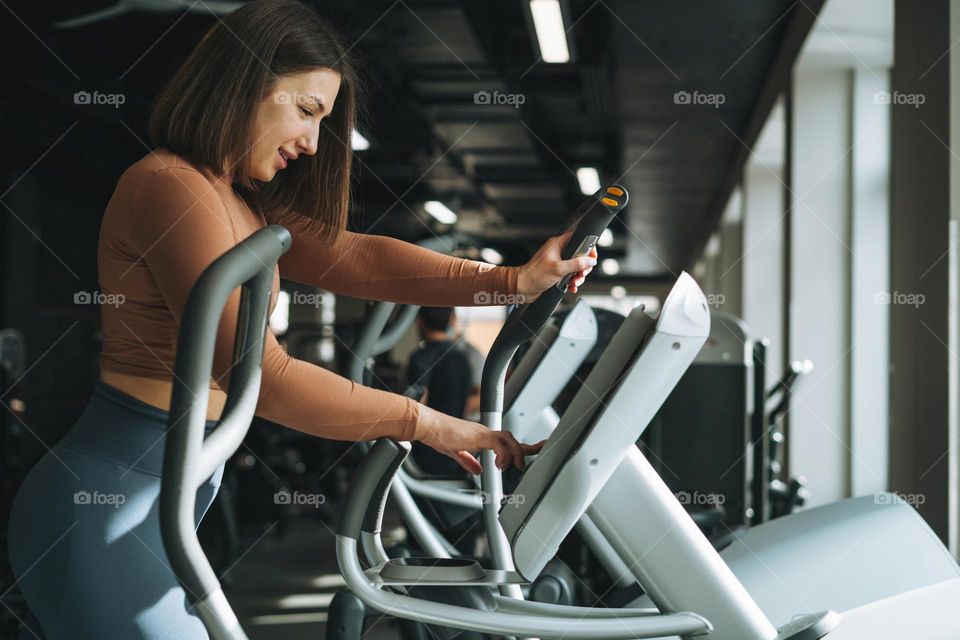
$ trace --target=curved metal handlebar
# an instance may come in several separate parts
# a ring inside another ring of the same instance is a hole
[[[350,483],[344,506],[337,524],[336,534],[358,540],[361,532],[376,533],[380,531],[382,516],[390,486],[398,469],[410,451],[411,445],[406,442],[397,442],[385,437],[374,442],[362,460]]]
[[[503,406],[503,383],[508,363],[520,345],[532,339],[546,324],[564,296],[572,274],[568,274],[556,285],[543,292],[533,303],[517,306],[509,315],[491,348],[483,369],[481,389],[481,412],[501,411]],[[589,196],[571,215],[564,229],[574,228],[573,233],[561,251],[561,256],[564,260],[585,255],[595,246],[601,234],[628,202],[628,194],[625,188],[619,185],[610,185]]]
[[[363,375],[367,358],[386,352],[395,346],[414,322],[420,306],[414,305],[404,305],[391,323],[387,324],[397,303],[380,301],[373,304],[366,316],[360,330],[352,346],[352,353],[345,371],[346,377],[363,385]],[[428,238],[417,242],[417,246],[441,253],[452,253],[457,245],[456,236],[449,235]]]
[[[278,260],[291,246],[291,235],[280,225],[270,225],[252,235],[218,258],[203,272],[189,294],[180,326],[164,456],[160,503],[160,520],[163,543],[173,569],[193,604],[219,588],[219,583],[202,550],[196,535],[195,510],[196,491],[239,447],[253,417],[259,392],[265,334],[274,273]],[[212,373],[217,332],[223,309],[230,295],[238,286],[242,287],[231,375],[223,414],[213,431],[204,439],[210,380]]]

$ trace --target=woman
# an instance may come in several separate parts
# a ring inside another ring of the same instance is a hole
[[[207,638],[169,567],[160,536],[157,503],[178,325],[189,291],[203,270],[216,258],[267,223],[284,224],[293,234],[292,248],[280,261],[273,288],[275,302],[280,276],[353,297],[437,306],[472,305],[477,292],[516,294],[532,298],[574,271],[573,291],[596,262],[594,257],[563,261],[558,254],[566,237],[551,238],[523,267],[501,267],[445,256],[390,238],[346,232],[351,161],[350,138],[357,108],[357,79],[343,38],[307,7],[291,0],[254,0],[210,29],[157,99],[148,129],[156,149],[124,172],[107,207],[100,232],[97,262],[102,293],[123,294],[123,304],[102,307],[101,379],[77,425],[31,470],[18,493],[10,520],[9,549],[18,583],[35,617],[33,632],[48,638]],[[518,465],[539,446],[518,444],[512,435],[435,411],[411,399],[358,385],[322,368],[289,357],[268,330],[257,415],[293,429],[327,438],[355,441],[385,437],[419,441],[451,457],[472,474],[481,467],[470,451],[494,449],[498,466]],[[229,300],[219,326],[207,424],[212,427],[225,404],[240,291]],[[222,466],[197,493],[198,523],[216,495]]]

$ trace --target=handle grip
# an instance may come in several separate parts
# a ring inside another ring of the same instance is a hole
[[[370,533],[378,533],[381,527],[382,517],[391,484],[397,471],[409,453],[411,446],[408,442],[399,442],[383,437],[372,445],[362,460],[350,484],[344,505],[335,533],[358,541],[361,530]]]
[[[532,338],[542,330],[561,301],[573,274],[569,274],[556,285],[546,290],[532,303],[516,307],[510,314],[492,346],[483,370],[481,390],[481,411],[498,411],[502,409],[502,380],[505,375],[507,364],[519,346]],[[561,257],[565,260],[585,255],[596,245],[602,233],[628,202],[628,194],[625,188],[619,185],[610,185],[587,197],[568,219],[565,229],[573,228],[573,233],[561,251]]]

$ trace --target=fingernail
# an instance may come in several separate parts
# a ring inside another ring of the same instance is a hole
[[[597,260],[592,258],[589,258],[588,261],[588,265],[591,266],[596,266],[597,262]]]

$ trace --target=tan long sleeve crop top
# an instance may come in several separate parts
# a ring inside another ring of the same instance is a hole
[[[217,177],[169,151],[159,148],[129,168],[122,176],[108,204],[101,226],[98,249],[98,273],[102,295],[117,304],[101,304],[102,334],[101,369],[171,381],[180,319],[190,289],[208,264],[267,223],[263,217],[254,213],[223,178]],[[336,242],[323,241],[293,224],[289,229],[293,239],[291,249],[281,258],[273,283],[273,306],[279,290],[279,276],[337,293],[366,299],[435,306],[474,305],[476,291],[516,293],[518,272],[516,267],[501,267],[439,254],[393,238],[347,232]],[[420,405],[412,399],[360,385],[316,365],[289,357],[268,329],[263,365],[262,387],[255,414],[285,426],[327,438],[356,441],[388,436],[408,440],[416,437]],[[228,301],[218,331],[211,388],[227,388],[240,295],[237,289]]]

